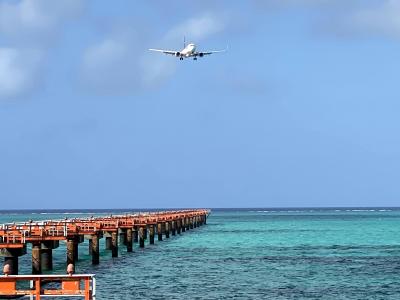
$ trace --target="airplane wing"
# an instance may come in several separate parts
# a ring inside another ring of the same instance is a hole
[[[168,50],[156,49],[149,49],[149,51],[161,52],[162,53],[171,55],[175,55],[179,52],[175,51]]]
[[[227,51],[226,49],[224,50],[209,51],[205,52],[201,52],[197,53],[200,54],[202,53],[204,55],[210,55],[216,53],[226,52]]]
[[[199,56],[201,57],[205,55],[210,55],[216,53],[220,53],[225,52],[229,49],[227,48],[223,50],[220,50],[208,51],[200,52],[196,52],[192,55],[195,56]]]

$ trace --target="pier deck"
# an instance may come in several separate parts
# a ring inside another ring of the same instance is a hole
[[[5,257],[4,264],[10,266],[10,274],[18,275],[18,257],[27,254],[27,244],[32,244],[32,274],[41,274],[43,270],[49,270],[53,269],[52,250],[58,247],[60,241],[66,241],[66,264],[75,264],[78,258],[78,244],[82,243],[85,239],[89,240],[89,252],[92,257],[92,264],[100,264],[99,239],[106,237],[106,249],[111,250],[113,257],[117,257],[119,241],[126,246],[128,252],[132,252],[133,242],[138,242],[140,247],[144,248],[149,230],[150,244],[154,244],[154,234],[158,234],[158,240],[162,240],[163,234],[168,239],[172,235],[178,234],[205,224],[210,211],[205,209],[197,209],[193,210],[165,211],[160,212],[131,214],[102,217],[79,218],[60,220],[32,221],[6,224],[0,225],[0,256]]]

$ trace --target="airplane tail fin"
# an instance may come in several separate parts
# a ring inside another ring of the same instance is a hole
[[[186,39],[184,35],[183,40],[183,49],[187,48],[186,47]]]

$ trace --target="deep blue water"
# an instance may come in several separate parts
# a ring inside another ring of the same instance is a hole
[[[120,245],[120,256],[112,259],[109,251],[104,250],[104,239],[101,245],[101,265],[92,267],[87,250],[87,242],[80,244],[80,259],[76,267],[78,273],[95,273],[97,278],[97,299],[285,299],[400,299],[400,208],[340,208],[324,209],[309,208],[305,209],[267,209],[213,210],[207,225],[150,246],[146,243],[144,251],[135,245],[134,253],[126,253],[124,246]],[[28,211],[0,213],[0,223],[33,219],[51,219],[80,216],[126,212],[131,210],[109,211],[48,211],[44,213]],[[65,273],[65,246],[63,242],[54,254],[55,273]],[[30,254],[20,258],[20,274],[30,272]]]

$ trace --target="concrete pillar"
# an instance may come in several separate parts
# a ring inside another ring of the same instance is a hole
[[[180,234],[181,234],[181,219],[179,219],[175,222],[177,222],[177,233]]]
[[[42,273],[41,266],[41,246],[40,242],[38,242],[32,244],[32,274],[40,274]]]
[[[111,247],[112,253],[112,257],[118,257],[118,232],[114,231],[116,232],[112,232],[111,236],[112,244],[112,249]]]
[[[185,218],[182,218],[181,221],[181,228],[182,232],[185,232],[186,230],[186,222]]]
[[[105,249],[107,250],[111,250],[112,248],[112,238],[110,237],[106,237],[105,244]]]
[[[155,227],[155,225],[153,224],[151,224],[149,228],[149,234],[150,244],[154,244]]]
[[[172,236],[175,236],[176,234],[176,223],[173,219],[173,221],[171,221],[171,232]]]
[[[91,236],[93,237],[88,241],[91,241],[90,245],[91,247],[91,252],[90,250],[92,257],[92,264],[95,265],[99,264],[100,258],[99,260],[100,255],[99,244],[99,235],[96,234]]]
[[[136,243],[138,242],[138,228],[136,227],[134,227],[133,232],[133,242]]]
[[[162,223],[157,223],[157,227],[158,241],[162,241]]]
[[[55,246],[53,241],[47,241],[41,243],[41,267],[42,271],[48,271],[53,270],[53,259],[52,250],[57,247],[58,247],[58,243],[57,246]]]
[[[120,233],[120,243],[124,245],[127,245],[127,229],[122,228]]]
[[[186,230],[190,230],[191,226],[190,228],[190,218],[186,218],[185,225],[186,223]]]
[[[147,240],[147,225],[145,225],[143,233],[144,233],[144,240]]]
[[[193,227],[196,228],[197,228],[197,218],[199,217],[196,216],[194,217],[193,218]]]
[[[18,256],[6,256],[4,259],[4,265],[8,264],[10,267],[10,274],[8,275],[18,275]]]
[[[80,237],[78,236],[76,236],[74,240],[75,245],[74,248],[74,258],[75,262],[78,261],[79,257],[79,241]]]
[[[68,239],[67,242],[67,246],[66,244],[67,250],[67,265],[72,264],[76,265],[75,264],[75,255],[76,251],[75,250],[75,246],[76,244],[75,239]]]
[[[88,242],[88,251],[89,255],[92,255],[92,239],[89,239]]]
[[[170,224],[169,222],[165,222],[165,234],[166,238],[169,238],[170,236]]]
[[[133,252],[133,241],[132,228],[128,228],[126,231],[126,240],[127,252]]]
[[[139,244],[140,248],[144,248],[144,234],[145,228],[144,226],[140,226],[139,229],[139,234],[138,232],[139,238]]]
[[[207,215],[202,216],[204,217],[204,219],[203,224],[206,225],[207,223]]]

